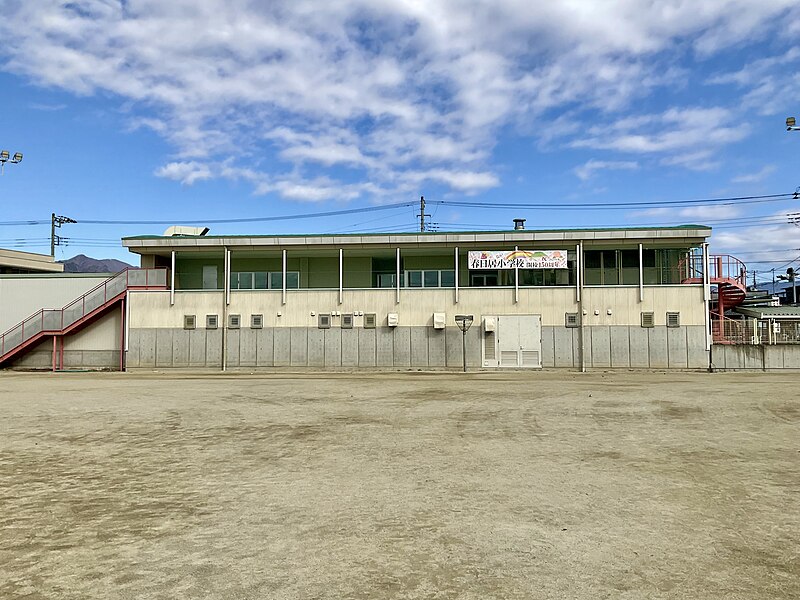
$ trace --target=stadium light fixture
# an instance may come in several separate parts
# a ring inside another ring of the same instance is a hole
[[[788,117],[786,120],[786,125],[787,131],[800,131],[800,127],[797,126],[795,117]]]
[[[0,150],[0,175],[4,174],[4,168],[6,163],[9,162],[13,164],[17,164],[21,162],[23,158],[22,152],[15,152],[12,157],[8,150]]]

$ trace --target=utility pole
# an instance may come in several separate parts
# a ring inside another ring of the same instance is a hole
[[[60,245],[63,239],[55,234],[56,227],[60,228],[65,223],[76,223],[78,222],[66,216],[57,216],[54,212],[51,215],[51,257],[55,257],[55,246]]]
[[[432,216],[425,213],[425,201],[424,196],[420,196],[420,213],[417,215],[420,219],[420,232],[425,232],[426,230],[425,217],[429,217]]]

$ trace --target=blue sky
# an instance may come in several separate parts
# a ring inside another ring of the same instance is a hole
[[[167,225],[99,225],[85,220],[156,220],[180,224],[195,220],[276,216],[363,208],[428,199],[431,221],[440,231],[507,228],[515,216],[528,219],[528,228],[707,223],[714,227],[713,251],[736,254],[759,272],[783,268],[800,254],[800,231],[786,216],[800,211],[800,201],[789,198],[766,202],[556,210],[558,204],[634,203],[791,193],[799,186],[800,133],[785,132],[785,116],[800,113],[796,90],[800,88],[800,3],[796,0],[558,2],[411,0],[258,3],[214,0],[41,1],[24,3],[0,0],[1,85],[0,148],[25,153],[21,165],[8,165],[0,183],[1,221],[48,221],[51,211],[80,221],[61,230],[70,245],[56,249],[59,259],[77,254],[128,259],[118,242],[120,236],[163,232]],[[212,234],[415,230],[417,207],[404,206],[385,211],[312,219],[213,225]],[[0,246],[49,252],[49,225],[0,225]],[[460,201],[544,206],[475,208],[446,204]]]

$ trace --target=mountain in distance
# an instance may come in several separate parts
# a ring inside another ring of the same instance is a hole
[[[132,266],[124,262],[114,259],[96,259],[80,254],[69,259],[60,262],[64,265],[64,271],[71,273],[116,273]]]

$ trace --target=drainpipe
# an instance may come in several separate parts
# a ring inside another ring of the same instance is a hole
[[[230,251],[226,246],[224,249],[224,270],[223,300],[222,323],[222,350],[221,371],[227,371],[227,321],[228,305],[230,301]]]
[[[170,293],[170,305],[173,306],[175,302],[175,282],[176,254],[175,250],[172,250],[171,255],[171,260]]]
[[[454,255],[454,262],[455,270],[454,268],[455,284],[455,303],[458,304],[459,300],[459,248],[455,246]]]
[[[396,304],[400,304],[401,276],[401,260],[400,247],[396,247]]]
[[[582,294],[583,284],[583,246],[581,241],[576,248],[576,292],[578,305],[579,321],[580,360],[580,372],[586,372],[585,357],[584,330],[583,292]]]

